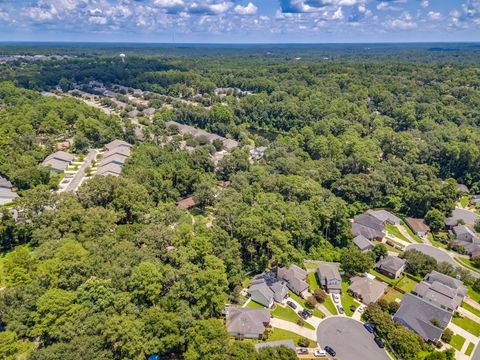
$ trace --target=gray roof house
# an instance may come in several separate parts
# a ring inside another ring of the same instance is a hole
[[[14,200],[19,197],[17,193],[8,188],[4,188],[0,187],[0,206],[3,205],[5,205],[12,202]]]
[[[64,172],[73,161],[75,159],[75,155],[63,151],[59,151],[49,155],[41,164],[46,167],[50,167],[50,171],[53,172],[60,173]]]
[[[143,109],[143,114],[147,116],[151,116],[155,114],[156,110],[155,108],[148,108],[144,110]]]
[[[455,235],[455,239],[461,241],[473,243],[480,243],[480,238],[476,232],[470,227],[465,225],[458,225],[454,227],[453,228],[453,232]]]
[[[398,310],[394,315],[393,320],[404,325],[418,334],[426,341],[436,343],[440,340],[444,329],[448,326],[452,316],[452,312],[443,309],[412,294],[405,294]],[[433,322],[438,322],[439,327],[433,324]]]
[[[106,165],[98,168],[97,173],[98,175],[107,176],[107,175],[118,176],[121,174],[122,170],[122,166],[112,163],[110,163]]]
[[[363,303],[368,305],[370,303],[375,302],[384,295],[388,286],[387,284],[376,280],[373,280],[367,277],[362,277],[356,276],[351,279],[351,283],[348,289],[355,297]]]
[[[406,263],[404,260],[395,256],[387,256],[376,263],[375,267],[379,272],[391,278],[397,278],[404,271]]]
[[[354,237],[361,235],[366,238],[370,240],[380,240],[384,238],[385,234],[385,227],[384,222],[373,216],[369,214],[362,214],[355,217],[353,221],[352,228],[352,232]]]
[[[44,161],[52,159],[63,161],[66,162],[70,164],[75,159],[75,155],[63,151],[59,151],[49,155]]]
[[[13,187],[12,183],[5,178],[1,176],[0,177],[0,188],[3,188],[12,189]]]
[[[308,289],[308,285],[306,282],[307,272],[299,267],[293,264],[291,264],[289,268],[284,268],[280,267],[276,268],[277,278],[286,281],[289,289],[298,295]]]
[[[334,293],[340,293],[342,289],[341,282],[341,277],[338,269],[338,265],[334,263],[329,263],[323,262],[318,265],[317,272],[317,276],[321,286],[329,292]]]
[[[102,167],[106,165],[111,163],[116,164],[121,166],[125,165],[125,160],[126,162],[127,157],[124,156],[119,154],[115,154],[103,159],[102,160],[100,163],[100,167]]]
[[[237,308],[239,307],[228,306],[225,311],[226,313],[226,327],[230,335],[236,338],[241,338],[260,339],[262,338],[266,328],[270,324],[271,315],[268,309]]]
[[[283,340],[267,342],[256,344],[255,343],[255,348],[258,353],[262,348],[272,347],[278,347],[283,346],[289,348],[294,351],[296,351],[296,348],[293,340],[289,339],[291,340]]]
[[[424,281],[433,284],[434,282],[438,282],[456,290],[461,296],[465,296],[467,292],[467,288],[466,288],[461,280],[457,279],[434,270],[430,273],[425,276]]]
[[[400,224],[401,220],[400,218],[394,215],[388,211],[383,209],[375,210],[371,210],[371,209],[367,211],[367,215],[368,214],[376,218],[384,223],[388,223],[392,225],[399,224]]]
[[[372,250],[374,247],[373,243],[368,239],[364,236],[360,234],[361,235],[357,235],[353,240],[353,243],[359,248],[361,252],[366,252]]]
[[[267,307],[270,307],[274,301],[280,303],[288,296],[288,289],[287,284],[285,281],[277,279],[276,275],[272,272],[265,272],[254,277],[251,282],[248,291],[251,297],[251,299]],[[272,295],[269,295],[271,291]],[[267,287],[269,291],[266,290]]]
[[[108,151],[103,154],[103,159],[105,159],[111,156],[116,155],[120,155],[125,157],[129,157],[131,152],[131,151],[130,147],[126,146],[119,146]]]
[[[272,307],[274,300],[274,292],[270,288],[265,282],[260,282],[258,283],[251,284],[248,290],[248,294],[250,295],[251,300],[252,300],[268,308]]]
[[[132,146],[132,145],[125,141],[116,139],[109,143],[105,145],[104,146],[104,147],[106,151],[110,151],[118,147],[126,147],[131,148]]]
[[[445,219],[445,223],[447,227],[448,228],[452,228],[454,226],[458,225],[460,221],[463,221],[465,224],[470,225],[474,225],[480,220],[480,216],[471,211],[457,208],[453,210],[451,215],[450,217]]]

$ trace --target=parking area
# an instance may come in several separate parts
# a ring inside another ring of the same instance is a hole
[[[317,341],[322,348],[329,346],[336,351],[336,358],[342,360],[362,359],[375,360],[388,360],[390,359],[385,350],[379,348],[373,340],[373,335],[364,328],[362,323],[347,317],[336,316],[330,317],[322,321],[317,330]]]

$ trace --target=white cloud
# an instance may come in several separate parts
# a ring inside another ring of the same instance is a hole
[[[239,5],[235,6],[234,10],[235,12],[236,13],[240,15],[253,15],[257,13],[258,8],[251,2],[249,2],[247,6],[243,6]]]
[[[340,6],[333,14],[334,15],[330,18],[333,20],[342,20],[344,18],[343,14],[342,9]]]
[[[389,20],[384,23],[385,26],[390,29],[407,30],[413,29],[417,28],[417,24],[411,21],[399,19],[395,19],[393,20]]]
[[[430,11],[428,14],[428,17],[432,20],[441,20],[443,17],[441,13],[439,12]]]
[[[421,6],[425,8],[429,6],[429,0],[422,0],[421,5]]]

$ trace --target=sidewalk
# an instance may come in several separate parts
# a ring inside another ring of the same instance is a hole
[[[452,323],[450,323],[447,327],[451,330],[456,334],[460,335],[461,336],[466,340],[463,346],[462,347],[461,351],[456,351],[455,359],[458,360],[468,359],[471,357],[464,354],[470,342],[474,343],[476,345],[478,344],[479,338],[458,326]]]

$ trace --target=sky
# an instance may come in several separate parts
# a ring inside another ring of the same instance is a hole
[[[0,41],[57,41],[195,43],[334,43],[468,41],[480,41],[480,0],[0,0]]]

